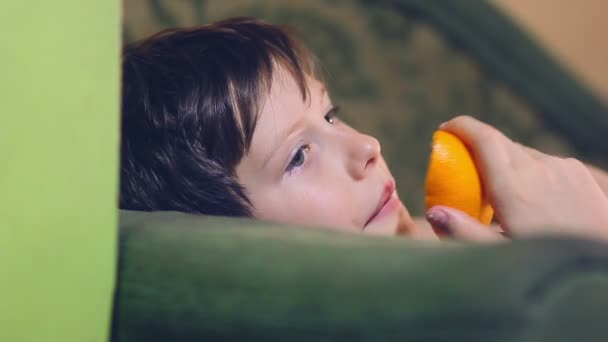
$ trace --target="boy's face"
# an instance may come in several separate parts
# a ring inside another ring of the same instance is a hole
[[[398,197],[393,178],[381,154],[379,142],[373,137],[360,133],[332,115],[333,105],[322,83],[312,78],[307,78],[310,95],[304,103],[300,90],[292,76],[279,66],[274,74],[271,91],[262,108],[253,137],[249,153],[241,160],[236,170],[238,179],[245,187],[254,207],[253,214],[259,219],[389,235],[414,231],[414,224],[407,210]]]

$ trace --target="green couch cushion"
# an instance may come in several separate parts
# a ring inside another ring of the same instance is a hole
[[[313,340],[508,341],[514,340],[555,341],[584,337],[606,339],[608,335],[603,318],[608,299],[604,291],[608,283],[608,250],[605,244],[569,239],[544,239],[521,241],[493,246],[483,246],[460,243],[424,243],[401,238],[373,237],[356,234],[267,223],[245,219],[193,216],[177,213],[150,213],[122,212],[121,217],[121,233],[118,292],[116,298],[113,335],[117,341],[275,340]]]

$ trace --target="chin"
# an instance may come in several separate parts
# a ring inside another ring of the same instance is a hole
[[[415,230],[415,224],[406,208],[401,203],[398,209],[391,215],[387,217],[386,216],[376,222],[370,223],[364,230],[365,233],[376,235],[392,236],[399,235],[411,235]]]
[[[395,231],[395,235],[411,235],[415,233],[417,229],[416,230],[416,225],[409,212],[405,206],[402,206],[401,211],[400,209],[399,217]]]

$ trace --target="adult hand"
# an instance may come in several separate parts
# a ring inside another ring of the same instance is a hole
[[[586,165],[590,172],[606,196],[608,196],[608,173],[596,167],[590,165]]]
[[[507,236],[516,237],[525,237],[542,234],[563,234],[608,240],[608,197],[602,190],[586,166],[576,159],[554,157],[514,142],[492,127],[468,116],[462,116],[451,120],[442,125],[440,129],[453,133],[461,139],[470,150],[479,170],[486,194],[494,209],[496,218]],[[443,207],[433,207],[427,213],[427,218],[435,226],[443,228],[454,236],[456,232],[471,230],[483,235],[484,240],[496,241],[502,238],[501,234],[485,228],[488,234],[480,233],[480,223],[455,209]]]
[[[509,240],[504,236],[502,228],[498,225],[494,224],[487,226],[465,213],[457,209],[444,206],[434,206],[427,212],[426,217],[427,221],[425,226],[420,222],[416,221],[417,227],[421,226],[427,228],[428,231],[434,231],[435,236],[441,238],[450,238],[482,243],[488,243],[503,242]],[[425,236],[425,240],[430,239]]]

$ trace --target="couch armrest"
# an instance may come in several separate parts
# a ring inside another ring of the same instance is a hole
[[[459,243],[424,243],[403,238],[385,238],[274,224],[242,219],[195,216],[173,213],[123,213],[121,219],[121,235],[118,291],[116,296],[113,337],[120,341],[277,340],[370,340],[447,341],[516,340],[554,341],[569,337],[608,338],[608,332],[601,314],[608,305],[608,297],[603,289],[608,288],[608,249],[605,244],[569,239],[544,239],[521,241],[493,246],[482,246]]]

